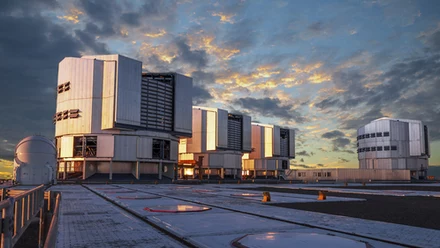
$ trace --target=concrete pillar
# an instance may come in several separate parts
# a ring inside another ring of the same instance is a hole
[[[112,161],[111,159],[109,166],[109,180],[112,180]]]
[[[267,179],[267,170],[266,168],[265,178]]]
[[[209,167],[208,166],[208,171],[207,178],[209,181],[210,177],[211,171]]]
[[[253,178],[256,178],[257,175],[257,171],[255,169],[254,172]]]
[[[162,161],[160,161],[159,164],[159,171],[158,169],[159,175],[159,180],[163,179],[162,178],[162,176],[163,166]]]
[[[236,179],[237,169],[233,169],[233,178]]]
[[[67,177],[67,163],[65,160],[64,165],[63,179],[64,181]]]
[[[220,175],[223,180],[224,178],[224,168],[221,168],[220,171]]]
[[[136,179],[140,180],[138,179],[140,179],[140,162],[138,161],[136,161],[135,174]]]
[[[85,180],[86,178],[86,162],[84,159],[83,164],[83,170],[82,173],[83,171],[82,179]]]

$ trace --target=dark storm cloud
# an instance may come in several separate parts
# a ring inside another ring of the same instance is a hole
[[[223,44],[227,47],[230,47],[238,49],[241,51],[248,49],[256,44],[258,32],[256,27],[258,27],[260,21],[256,20],[247,19],[243,19],[238,22],[234,24],[231,28],[229,28],[224,37],[225,43]]]
[[[121,11],[121,9],[119,5],[114,1],[87,0],[80,0],[79,3],[80,3],[80,7],[84,10],[88,17],[94,20],[104,24],[109,23],[113,23],[115,14]]]
[[[321,101],[314,105],[316,106],[316,107],[321,109],[325,109],[338,106],[340,105],[340,101],[341,100],[332,98],[328,98]]]
[[[304,164],[298,164],[294,163],[293,165],[291,162],[290,166],[301,167],[306,169],[313,168],[315,168],[313,166],[309,166]]]
[[[83,46],[87,46],[88,47],[92,50],[98,54],[109,54],[109,52],[106,45],[104,43],[100,43],[95,41],[95,37],[91,34],[82,30],[75,30],[75,34],[78,39],[82,42]]]
[[[428,37],[427,36],[426,43],[430,49],[436,52],[439,52],[440,50],[440,30],[438,31],[437,31]]]
[[[129,13],[125,13],[121,15],[121,21],[126,24],[132,26],[136,26],[134,27],[140,26],[141,23],[140,22],[141,15],[139,13],[131,12]]]
[[[243,108],[252,111],[250,112],[255,112],[267,117],[275,117],[280,118],[284,120],[293,120],[299,123],[303,123],[306,119],[301,114],[296,111],[291,109],[291,107],[287,106],[281,106],[281,101],[275,97],[275,99],[269,98],[260,98],[260,99],[249,97],[241,98],[234,100],[233,104],[239,105]]]
[[[208,62],[208,58],[207,54],[205,50],[191,50],[190,46],[187,44],[187,40],[183,38],[180,37],[176,39],[175,43],[178,49],[178,56],[172,61],[180,61],[184,63],[189,64],[199,69],[206,67],[206,66]]]
[[[198,105],[206,103],[208,100],[212,99],[212,96],[204,87],[195,85],[193,87],[193,105]]]
[[[11,144],[15,144],[21,139],[29,135],[40,134],[52,138],[54,133],[52,119],[55,109],[57,70],[58,63],[66,56],[80,56],[80,51],[97,48],[94,41],[82,42],[67,32],[65,28],[50,21],[44,16],[40,12],[57,6],[56,2],[47,0],[45,1],[0,1],[0,10],[9,10],[0,12],[0,57],[9,59],[0,61],[1,84],[0,97],[0,141],[7,140],[7,142],[0,142],[0,158],[10,158],[13,154],[13,145],[11,150]],[[17,11],[21,11],[21,15],[11,15]]]
[[[340,150],[340,152],[345,152],[346,153],[352,154],[356,153],[352,150]]]
[[[193,72],[192,72],[191,76],[193,79],[194,84],[199,85],[203,85],[214,84],[215,82],[215,77],[214,73],[207,72],[201,71],[195,71]]]
[[[304,151],[297,152],[296,155],[301,156],[305,156],[310,157],[311,156],[307,151],[303,150]]]
[[[343,148],[346,147],[349,143],[350,145],[350,140],[346,138],[342,138],[340,137],[332,140],[333,147],[333,151],[338,151],[341,149],[339,148]]]
[[[334,131],[324,133],[321,137],[323,138],[330,139],[338,137],[341,137],[346,136],[342,132],[338,130],[334,130]]]

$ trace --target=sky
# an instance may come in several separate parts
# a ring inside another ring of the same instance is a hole
[[[356,129],[384,115],[388,117],[422,120],[429,128],[432,154],[429,165],[440,165],[440,55],[440,5],[437,0],[408,1],[404,0],[386,1],[379,0],[339,1],[258,1],[197,1],[193,0],[157,1],[126,0],[116,1],[92,0],[0,0],[0,140],[0,177],[11,173],[15,145],[25,136],[39,134],[52,139],[54,135],[52,117],[55,112],[57,75],[57,64],[66,56],[75,57],[92,54],[120,54],[143,61],[143,70],[153,72],[175,71],[193,77],[194,105],[224,108],[231,112],[247,114],[257,121],[296,129],[296,158],[291,161],[291,168],[357,168]]]

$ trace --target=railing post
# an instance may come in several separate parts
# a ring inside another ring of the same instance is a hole
[[[2,232],[1,236],[2,236],[1,244],[1,248],[11,248],[12,246],[12,241],[13,231],[12,233],[13,225],[13,219],[12,221],[13,215],[14,200],[13,198],[9,198],[6,200],[10,202],[9,203],[7,207],[3,209],[2,214],[3,225],[2,226]]]
[[[44,206],[41,206],[40,209],[40,214],[39,231],[39,242],[38,247],[41,248],[44,246],[44,242],[45,226],[45,221]]]

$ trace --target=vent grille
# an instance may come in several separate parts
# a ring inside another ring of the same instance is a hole
[[[229,115],[228,118],[228,147],[229,149],[238,150],[242,150],[242,120],[241,116],[237,116]]]
[[[289,156],[289,130],[287,129],[280,129],[280,156],[287,157]]]
[[[142,79],[141,96],[141,125],[147,129],[151,129],[169,131],[173,131],[173,120],[174,112],[173,114],[174,79],[172,75],[156,75],[144,75]]]

